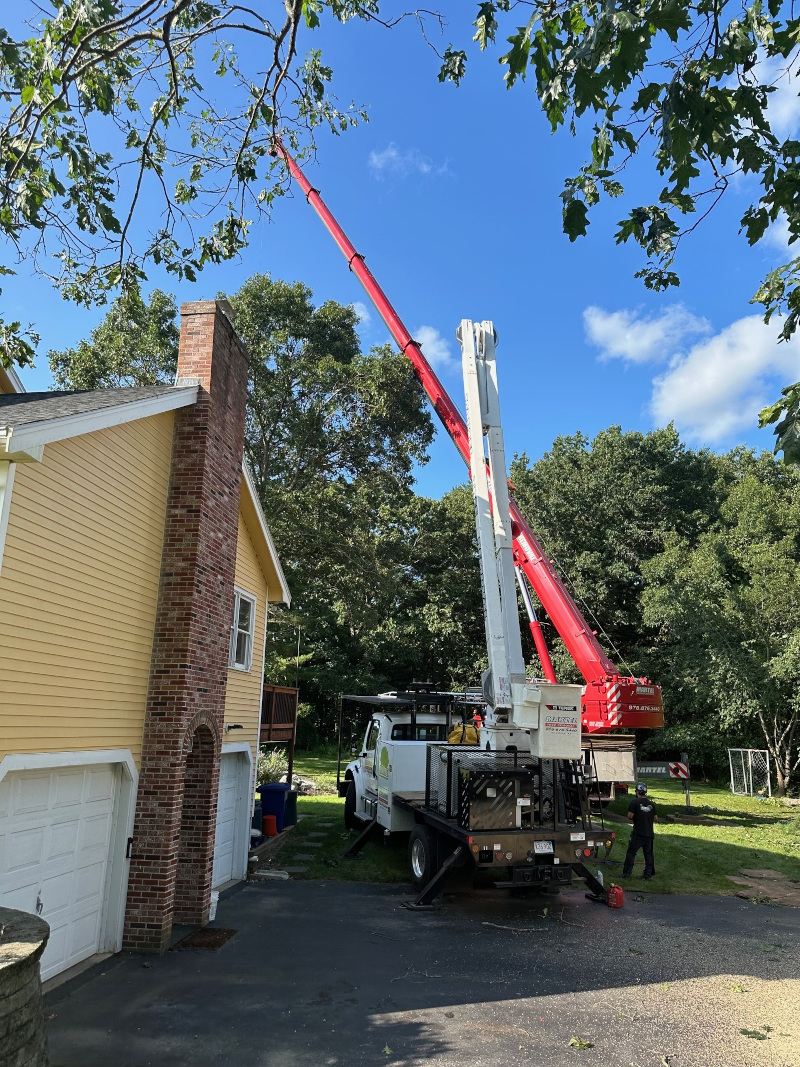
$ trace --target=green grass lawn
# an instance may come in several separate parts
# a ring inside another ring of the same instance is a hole
[[[724,877],[745,868],[771,868],[782,872],[790,878],[800,880],[800,818],[777,800],[758,800],[732,796],[725,788],[691,783],[692,812],[734,824],[710,826],[670,823],[665,816],[685,812],[683,788],[679,782],[649,781],[649,794],[655,801],[660,820],[656,828],[655,853],[656,877],[648,883],[641,880],[643,865],[641,852],[632,879],[622,879],[621,869],[630,834],[629,826],[609,821],[607,825],[617,834],[609,862],[602,864],[606,883],[614,881],[631,891],[645,889],[667,893],[734,894],[739,887]],[[357,834],[344,830],[342,800],[333,794],[298,798],[299,823],[280,849],[273,866],[307,866],[307,872],[294,877],[389,883],[408,883],[407,838],[401,834],[385,845],[379,833],[364,847],[360,859],[342,860],[340,855]],[[336,755],[313,753],[296,756],[297,773],[316,779],[321,786],[335,790]],[[609,810],[624,816],[631,797],[619,797]]]
[[[337,751],[334,749],[310,752],[300,751],[295,752],[294,763],[294,772],[305,778],[312,778],[320,789],[326,792],[336,793],[337,761]],[[344,767],[349,760],[343,760]]]
[[[641,851],[631,879],[622,879],[621,868],[630,835],[630,827],[608,822],[617,835],[606,877],[629,889],[640,889],[645,885],[653,891],[671,893],[731,894],[739,888],[725,876],[736,875],[741,868],[767,868],[777,870],[796,880],[800,880],[800,819],[776,799],[761,800],[734,796],[724,787],[691,783],[692,814],[707,816],[726,824],[712,826],[672,823],[665,817],[686,812],[682,783],[653,779],[648,783],[649,795],[655,802],[660,821],[656,826],[655,849],[656,878],[647,883],[642,883],[643,860]],[[616,799],[609,810],[625,815],[631,796]]]
[[[343,819],[343,800],[334,795],[298,797],[298,824],[281,847],[273,867],[302,866],[308,870],[293,877],[305,879],[326,879],[386,883],[401,883],[409,881],[407,862],[407,836],[398,834],[384,846],[382,835],[376,832],[373,839],[363,849],[358,859],[341,859],[341,854],[358,835],[345,829]]]

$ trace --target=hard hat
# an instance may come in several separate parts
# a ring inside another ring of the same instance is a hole
[[[647,794],[647,786],[644,782],[639,782],[636,787],[636,791],[638,794],[645,795]]]

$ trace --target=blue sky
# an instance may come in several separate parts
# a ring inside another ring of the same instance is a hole
[[[632,275],[643,263],[636,248],[616,248],[612,236],[624,204],[617,200],[594,211],[589,236],[573,244],[562,234],[559,195],[564,177],[575,172],[584,158],[584,144],[563,131],[552,137],[527,84],[505,90],[496,51],[473,57],[461,88],[437,82],[438,60],[410,20],[391,30],[355,22],[343,27],[328,21],[304,38],[306,46],[321,46],[334,71],[338,101],[369,105],[370,122],[339,137],[321,135],[317,163],[307,171],[432,361],[460,407],[464,406],[454,331],[462,318],[492,319],[499,334],[498,361],[507,452],[525,451],[534,459],[548,449],[556,435],[580,431],[591,436],[610,424],[641,431],[674,420],[688,444],[723,449],[743,443],[772,449],[772,433],[756,429],[757,410],[786,384],[800,378],[800,352],[796,345],[776,345],[777,326],[764,327],[749,300],[766,270],[787,258],[780,231],[752,250],[737,232],[740,213],[753,196],[754,184],[739,183],[684,247],[678,264],[682,288],[663,294],[648,293]],[[309,284],[317,298],[366,305],[365,295],[303,196],[278,201],[272,221],[259,221],[241,261],[205,270],[197,282],[176,288],[156,272],[150,282],[176,292],[180,302],[233,291],[256,270]],[[3,280],[2,315],[34,322],[42,337],[37,369],[21,374],[27,389],[44,389],[51,385],[44,352],[76,344],[103,317],[103,310],[72,307],[22,266],[17,277]],[[435,496],[464,480],[464,468],[448,439],[440,432],[428,466],[419,472],[418,490]],[[470,38],[463,0],[442,5],[453,17],[442,38],[430,27],[435,44],[466,44]],[[659,189],[644,160],[628,177],[628,204],[654,201]],[[775,102],[776,122],[789,134],[800,129],[800,108],[793,88]],[[360,332],[366,345],[385,341],[388,333],[372,309],[366,309]]]

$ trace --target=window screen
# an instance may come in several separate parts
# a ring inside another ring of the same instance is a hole
[[[249,671],[252,665],[255,618],[255,600],[247,594],[237,591],[235,594],[234,615],[231,633],[229,666]]]

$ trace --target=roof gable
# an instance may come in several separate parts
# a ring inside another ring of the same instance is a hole
[[[106,428],[196,403],[198,385],[187,381],[175,386],[161,385],[80,391],[24,393],[0,395],[0,459],[20,462],[41,460],[46,444]]]
[[[240,508],[263,574],[267,583],[269,602],[290,604],[291,596],[281,564],[259,500],[252,474],[246,461],[243,461]]]

